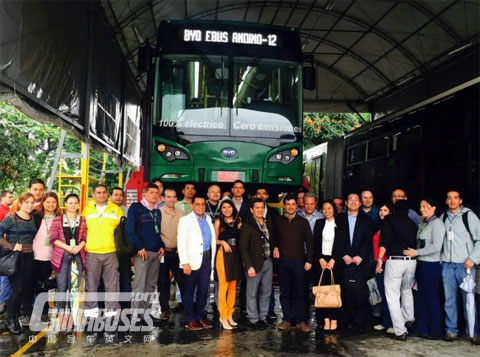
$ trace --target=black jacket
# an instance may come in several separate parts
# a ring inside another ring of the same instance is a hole
[[[384,218],[384,226],[381,232],[380,238],[379,247],[386,247],[386,256],[403,256],[403,250],[413,247],[416,247],[417,226],[408,216],[408,209],[404,210],[398,210],[393,214]]]
[[[240,249],[244,270],[247,271],[251,267],[255,268],[256,273],[262,269],[264,260],[263,253],[263,238],[262,240],[263,233],[258,227],[255,221],[243,222],[240,232]],[[273,247],[275,246],[274,242],[275,238],[274,229],[271,223],[267,221],[267,229],[269,229],[271,257],[273,256]]]
[[[335,237],[331,256],[326,256],[322,254],[322,247],[323,235],[322,235],[326,220],[324,219],[318,219],[314,227],[313,239],[314,241],[314,253],[315,261],[319,262],[319,259],[328,257],[327,259],[333,258],[336,264],[339,263],[342,258],[341,251],[342,253],[342,242],[338,234],[338,225],[335,229]]]
[[[34,217],[34,223],[37,231],[37,233],[40,228],[44,215],[38,210],[34,210],[32,213],[33,219]]]
[[[367,269],[369,264],[370,256],[373,250],[372,245],[372,239],[374,231],[372,220],[366,214],[359,211],[355,225],[352,243],[350,243],[349,225],[347,212],[341,213],[336,221],[337,223],[337,231],[341,241],[341,246],[340,251],[341,257],[348,255],[352,258],[356,256],[362,257],[362,262],[360,265],[363,269]]]
[[[250,202],[244,197],[242,201],[241,207],[238,213],[241,218],[243,222],[248,221],[250,214]]]

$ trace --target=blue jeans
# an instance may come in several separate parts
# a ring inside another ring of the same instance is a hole
[[[457,321],[457,292],[459,287],[466,275],[466,271],[462,263],[442,263],[442,274],[445,297],[446,327],[446,331],[458,336]],[[465,318],[468,322],[466,307],[466,303],[467,293],[462,290],[462,294]],[[474,336],[478,335],[478,318],[475,311],[475,319]],[[475,280],[475,269],[471,269],[471,275]],[[467,324],[466,332],[468,336],[468,324]]]
[[[11,287],[9,279],[5,276],[1,276],[0,279],[0,303],[5,304],[6,304],[8,300],[11,293]]]

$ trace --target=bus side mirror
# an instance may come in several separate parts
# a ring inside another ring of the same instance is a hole
[[[307,90],[314,90],[316,87],[316,72],[314,67],[312,66],[308,66],[310,67],[303,67],[303,88]]]
[[[140,73],[144,73],[148,72],[152,64],[152,54],[153,50],[148,41],[142,46],[138,48],[138,59],[137,66],[138,70]]]

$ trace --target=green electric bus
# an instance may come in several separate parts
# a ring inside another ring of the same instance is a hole
[[[150,128],[147,143],[149,149],[147,178],[159,177],[170,184],[189,182],[205,184],[231,182],[239,179],[248,184],[274,185],[278,188],[302,185],[302,54],[299,33],[293,29],[234,22],[204,21],[166,21],[159,26],[157,45],[153,67],[149,72],[152,97]]]

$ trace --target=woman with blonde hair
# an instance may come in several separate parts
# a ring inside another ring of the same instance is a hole
[[[7,305],[7,329],[13,334],[19,334],[23,332],[23,329],[19,322],[20,310],[22,307],[24,316],[30,316],[32,309],[31,293],[32,285],[31,277],[33,270],[33,249],[32,245],[34,237],[36,233],[36,229],[32,213],[35,201],[34,196],[30,193],[22,193],[18,199],[19,210],[14,213],[10,213],[4,218],[0,224],[0,246],[4,254],[15,250],[20,252],[17,263],[17,268],[14,274],[9,279],[11,286],[11,293]]]

